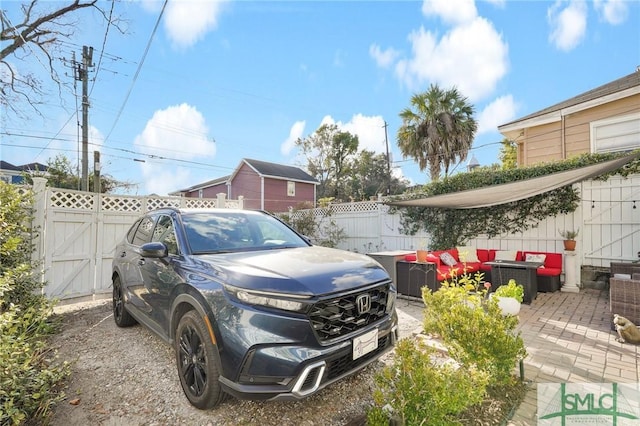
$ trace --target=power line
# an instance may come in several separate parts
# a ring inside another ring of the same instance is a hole
[[[151,45],[164,12],[167,4],[169,0],[165,0],[157,20],[151,34],[147,44],[141,60],[137,68],[130,86],[123,102],[118,112],[115,120],[104,141],[106,143],[111,135],[116,126],[127,103],[145,60]]]
[[[105,48],[108,35],[112,20],[113,12],[114,10],[115,0],[111,0],[111,7],[108,18],[107,22],[107,26],[103,40],[102,47],[99,58],[91,88],[89,92],[90,97],[96,82],[98,74],[101,68],[101,65],[104,54],[104,50]]]

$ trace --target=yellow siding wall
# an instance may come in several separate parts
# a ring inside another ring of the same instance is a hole
[[[590,152],[590,123],[596,121],[612,117],[624,115],[634,112],[640,112],[640,94],[619,100],[565,116],[564,129],[564,156],[562,144],[562,121],[525,129],[521,155],[518,160],[518,165],[532,165],[540,163],[560,160],[584,153]]]

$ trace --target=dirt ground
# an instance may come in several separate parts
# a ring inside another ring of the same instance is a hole
[[[202,425],[324,425],[362,424],[362,417],[372,402],[373,378],[381,363],[370,366],[356,375],[341,381],[302,401],[288,402],[265,402],[243,401],[230,398],[214,410],[202,411],[191,406],[182,392],[178,377],[173,349],[154,334],[141,326],[122,329],[115,325],[111,312],[111,300],[104,300],[58,307],[55,312],[63,318],[62,332],[54,337],[51,344],[58,352],[58,358],[72,362],[72,374],[65,389],[66,398],[53,409],[52,425]],[[413,308],[413,315],[407,313],[410,303],[399,301],[407,306],[399,312],[401,337],[408,336],[420,328],[419,305]]]

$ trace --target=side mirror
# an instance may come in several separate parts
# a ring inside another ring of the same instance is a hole
[[[151,243],[146,243],[141,246],[140,253],[142,257],[149,258],[163,258],[168,256],[168,251],[167,247],[164,243],[158,242],[149,242]]]

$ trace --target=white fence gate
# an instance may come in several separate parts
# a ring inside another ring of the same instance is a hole
[[[147,197],[101,194],[51,188],[46,187],[46,179],[34,177],[34,226],[39,235],[33,257],[41,263],[46,295],[51,298],[66,299],[111,292],[111,264],[116,244],[120,241],[135,219],[145,212],[164,206],[183,207],[208,207],[243,208],[243,199],[227,200],[223,193],[215,199],[188,198],[176,197]]]

